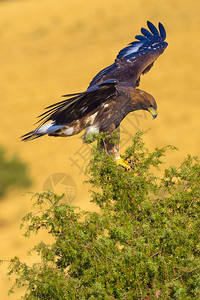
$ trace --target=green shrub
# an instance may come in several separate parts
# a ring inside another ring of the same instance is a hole
[[[27,168],[26,164],[16,155],[9,160],[5,158],[5,151],[1,146],[0,149],[0,198],[4,196],[7,192],[10,187],[26,187],[30,186],[31,182],[31,181],[28,175]]]
[[[101,213],[89,212],[83,212],[72,206],[62,202],[62,197],[50,193],[34,194],[35,204],[39,206],[37,214],[31,213],[24,217],[23,224],[26,229],[25,236],[35,234],[41,229],[46,229],[55,241],[51,244],[41,242],[31,250],[36,251],[41,258],[41,262],[29,266],[22,262],[16,257],[10,261],[10,267],[9,275],[14,274],[18,276],[11,292],[15,286],[27,286],[24,299],[186,299],[199,299],[200,285],[199,263],[199,227],[200,164],[197,158],[187,157],[183,163],[177,168],[171,167],[164,171],[164,175],[159,178],[153,174],[153,167],[158,169],[167,148],[157,148],[152,152],[145,148],[140,132],[134,137],[132,146],[128,148],[124,156],[130,163],[132,167],[131,171],[125,171],[123,167],[117,167],[113,159],[102,151],[93,149],[92,158],[88,171],[93,186],[92,199],[101,209]]]

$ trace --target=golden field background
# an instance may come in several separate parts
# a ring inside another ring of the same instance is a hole
[[[34,183],[30,190],[34,192],[40,192],[47,177],[57,173],[65,173],[70,175],[75,181],[77,188],[77,194],[73,204],[79,206],[83,209],[95,209],[94,205],[89,202],[89,186],[82,183],[86,178],[75,165],[72,165],[71,159],[78,159],[79,166],[83,168],[83,162],[76,152],[82,148],[82,141],[76,136],[69,138],[54,138],[46,137],[27,143],[20,142],[20,136],[28,131],[32,130],[37,116],[42,112],[43,108],[59,100],[62,94],[84,91],[90,81],[99,70],[112,63],[118,51],[132,41],[142,26],[146,26],[146,21],[149,20],[156,24],[161,21],[167,29],[167,41],[169,45],[165,52],[158,60],[150,72],[142,78],[140,87],[153,95],[157,101],[159,113],[158,118],[154,122],[149,114],[137,113],[138,117],[133,113],[122,123],[123,127],[129,134],[122,137],[125,142],[139,129],[151,129],[145,136],[145,140],[149,148],[171,144],[179,147],[179,152],[169,153],[166,160],[168,164],[178,165],[188,153],[195,155],[200,155],[200,142],[199,135],[200,119],[199,115],[200,105],[200,87],[199,76],[200,60],[199,56],[200,42],[199,34],[200,24],[200,0],[169,0],[165,1],[151,0],[103,0],[99,1],[85,0],[66,1],[62,0],[18,0],[0,2],[0,111],[1,117],[0,144],[8,149],[8,157],[16,153],[28,164],[30,175]],[[39,239],[48,239],[44,233],[38,237],[30,239],[24,239],[19,228],[22,217],[31,209],[30,195],[22,196],[23,191],[13,190],[0,202],[0,258],[8,259],[16,255],[30,264],[37,258],[25,254]],[[8,289],[12,284],[6,276],[7,266],[3,264],[0,268],[1,279],[0,284],[0,299],[18,299],[23,291],[19,291],[8,298],[7,293]]]

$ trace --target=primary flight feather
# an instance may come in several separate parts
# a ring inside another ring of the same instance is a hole
[[[119,127],[121,122],[126,116],[130,112],[138,110],[145,110],[150,112],[154,119],[157,115],[157,105],[155,99],[148,93],[137,88],[140,82],[140,76],[151,69],[156,59],[161,55],[168,45],[166,41],[166,32],[163,25],[159,22],[158,29],[149,20],[147,23],[148,29],[141,28],[142,35],[135,35],[136,41],[133,42],[119,52],[113,64],[100,71],[93,79],[85,92],[73,94],[64,95],[67,99],[54,104],[47,107],[45,112],[39,116],[40,125],[34,130],[22,136],[22,141],[31,140],[47,134],[51,136],[70,136],[79,133],[85,129],[85,139],[93,133],[105,132],[110,135],[113,131],[119,131]],[[123,163],[119,155],[119,146],[115,144],[105,141],[104,146],[107,152],[115,157],[118,163]]]

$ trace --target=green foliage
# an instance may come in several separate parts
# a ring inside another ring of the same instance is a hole
[[[10,160],[6,159],[5,155],[5,151],[4,149],[0,147],[0,198],[4,196],[7,192],[10,187],[26,187],[30,186],[31,182],[27,173],[27,168],[26,164],[22,162],[20,158],[17,156],[12,157]]]
[[[153,168],[159,168],[167,148],[157,148],[152,152],[145,148],[140,132],[134,137],[132,146],[127,149],[124,158],[130,161],[131,171],[125,171],[123,167],[117,167],[113,158],[102,151],[94,149],[92,159],[88,171],[90,181],[93,186],[92,199],[101,209],[101,213],[83,212],[72,206],[62,202],[63,198],[51,193],[34,194],[35,204],[38,208],[38,213],[29,213],[23,220],[23,225],[26,229],[25,236],[35,234],[42,229],[46,229],[55,241],[51,244],[40,243],[31,250],[36,251],[41,258],[41,262],[29,266],[23,263],[16,257],[10,261],[10,268],[9,275],[14,274],[18,276],[11,292],[15,286],[19,287],[25,285],[27,289],[24,299],[168,299],[199,299],[200,286],[199,231],[200,165],[199,159],[188,156],[178,168],[172,167],[165,170],[163,176],[159,177],[153,174]]]

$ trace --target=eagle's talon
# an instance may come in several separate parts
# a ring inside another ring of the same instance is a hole
[[[131,168],[131,167],[128,162],[120,157],[118,158],[116,158],[116,164],[119,165],[123,166],[125,169],[130,170]]]

